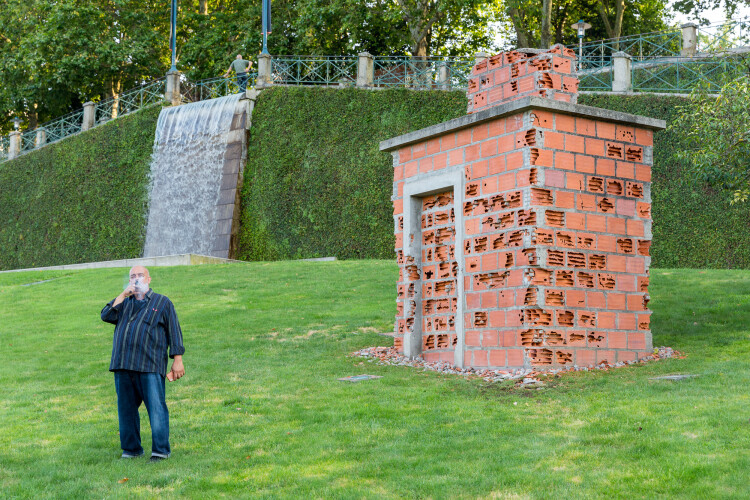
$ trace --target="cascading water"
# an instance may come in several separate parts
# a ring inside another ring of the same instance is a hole
[[[223,165],[228,143],[231,139],[230,127],[240,94],[163,109],[157,123],[151,169],[150,202],[144,256],[148,257],[190,253],[211,255],[214,228],[219,215],[217,205],[221,190]]]

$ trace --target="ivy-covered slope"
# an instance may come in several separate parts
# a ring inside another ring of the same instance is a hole
[[[137,257],[142,254],[147,213],[148,176],[156,122],[162,106],[156,105],[112,121],[86,132],[47,146],[0,165],[0,269],[11,269]]]
[[[239,259],[268,260],[327,256],[342,258],[393,258],[392,178],[393,172],[391,154],[379,152],[379,141],[463,115],[466,110],[466,98],[464,92],[390,90],[374,91],[349,89],[273,88],[261,92],[254,110],[242,196],[242,211]]]

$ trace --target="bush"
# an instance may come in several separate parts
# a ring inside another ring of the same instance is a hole
[[[148,176],[156,123],[161,106],[156,105],[117,119],[86,132],[46,146],[0,165],[0,269],[24,268],[136,257],[142,256],[148,203]]]

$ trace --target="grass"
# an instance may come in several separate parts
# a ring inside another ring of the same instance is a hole
[[[397,267],[384,261],[345,261],[330,263],[282,262],[152,269],[154,289],[171,297],[176,305],[186,338],[186,378],[167,386],[173,456],[166,462],[120,461],[113,377],[107,372],[113,327],[98,320],[100,308],[125,284],[125,269],[0,274],[0,498],[503,498],[734,498],[750,496],[750,413],[748,391],[750,384],[750,271],[651,270],[654,345],[669,345],[689,356],[605,372],[567,374],[537,391],[399,367],[380,367],[346,355],[356,349],[390,342],[376,333],[392,330]],[[700,374],[697,378],[676,382],[652,381],[650,377],[676,373]],[[336,378],[363,373],[382,375],[382,379],[350,384]],[[142,409],[144,448],[150,450],[150,429]]]

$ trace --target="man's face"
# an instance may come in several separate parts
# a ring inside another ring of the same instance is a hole
[[[148,271],[145,267],[139,266],[134,266],[130,271],[129,280],[131,285],[135,285],[139,292],[143,292],[148,291],[149,285],[151,281],[151,278]]]

